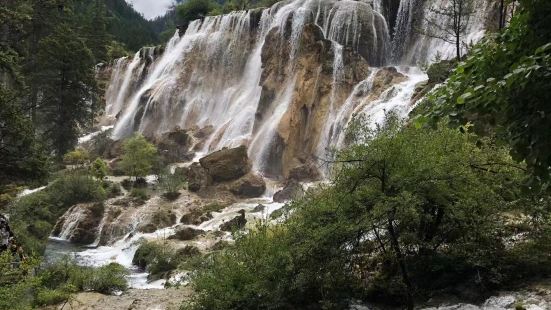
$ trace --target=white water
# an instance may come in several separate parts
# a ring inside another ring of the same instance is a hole
[[[17,197],[18,198],[19,198],[30,195],[34,193],[39,192],[45,189],[46,189],[47,186],[44,186],[33,189],[25,189],[18,194]]]
[[[295,94],[307,90],[297,89],[296,61],[301,52],[301,41],[304,28],[309,23],[315,23],[331,43],[333,51],[331,95],[326,121],[321,133],[315,155],[323,158],[328,150],[343,146],[346,127],[354,115],[365,115],[369,120],[369,126],[374,127],[384,121],[385,113],[392,111],[405,118],[412,109],[411,98],[417,84],[426,79],[426,75],[415,67],[397,67],[406,77],[405,81],[390,87],[375,99],[370,95],[374,79],[381,67],[390,64],[413,64],[430,62],[438,52],[444,57],[453,56],[453,46],[439,40],[418,36],[413,33],[413,8],[419,0],[401,0],[392,42],[390,38],[390,31],[381,13],[384,3],[380,0],[374,2],[375,13],[364,2],[347,0],[288,0],[263,11],[257,26],[251,12],[235,12],[223,16],[207,17],[202,21],[192,22],[184,35],[180,37],[176,34],[168,43],[162,56],[155,56],[152,49],[138,52],[132,59],[122,58],[114,64],[110,85],[107,93],[106,122],[114,125],[114,138],[121,139],[137,131],[152,134],[160,134],[177,126],[184,128],[201,128],[212,125],[214,130],[197,153],[196,158],[218,149],[244,144],[249,146],[249,157],[253,160],[254,170],[262,172],[269,164],[270,154],[279,125],[295,99]],[[136,271],[131,262],[140,240],[163,240],[175,232],[175,225],[149,234],[132,232],[111,245],[71,252],[80,263],[95,266],[116,262],[134,271],[129,280],[133,288],[157,288],[163,286],[164,280],[147,284],[147,273]],[[257,124],[256,115],[262,93],[263,69],[263,49],[267,43],[278,44],[283,51],[288,44],[290,53],[283,58],[280,86],[268,104],[264,117]],[[270,202],[277,185],[268,182],[267,198],[239,202],[215,214],[214,218],[196,227],[208,231],[217,230],[220,224],[236,216],[239,210],[246,209],[249,222],[268,218],[271,213],[284,205]],[[346,66],[343,54],[344,49],[350,49],[365,57],[372,65],[368,76],[362,77],[345,100],[336,96],[342,81],[349,78],[344,73]],[[478,10],[468,30],[467,40],[479,40],[484,28],[485,7]],[[279,35],[278,42],[265,42],[268,35],[275,30]],[[250,213],[260,202],[268,208],[259,213]],[[61,235],[66,238],[72,229],[70,220]],[[437,2],[429,0],[424,10]],[[97,132],[81,139],[88,141]],[[142,220],[137,215],[134,227]],[[99,236],[94,245],[99,244]]]

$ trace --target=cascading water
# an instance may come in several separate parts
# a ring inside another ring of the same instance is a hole
[[[206,154],[224,147],[247,145],[256,172],[281,174],[292,165],[316,158],[327,158],[329,150],[338,149],[346,144],[345,134],[348,123],[357,115],[366,116],[371,127],[382,123],[387,112],[392,111],[405,118],[413,107],[411,99],[417,85],[427,77],[417,68],[399,66],[431,61],[436,53],[449,54],[449,44],[415,34],[413,15],[430,7],[435,0],[400,0],[392,40],[388,25],[382,13],[385,1],[287,0],[261,11],[235,12],[192,22],[181,37],[177,34],[169,41],[161,54],[158,49],[143,49],[132,58],[121,58],[113,64],[110,84],[106,94],[107,101],[104,125],[114,125],[113,138],[122,139],[138,131],[150,136],[158,136],[177,127],[192,131],[209,128],[202,140],[194,142],[197,154]],[[131,214],[135,223],[123,237],[119,234],[109,245],[78,252],[74,255],[83,263],[95,266],[117,261],[130,269],[139,239],[162,239],[174,233],[176,226],[160,229],[153,233],[140,233],[135,226],[144,218]],[[215,231],[222,222],[231,218],[242,208],[252,211],[259,202],[232,205],[196,228]],[[466,38],[478,39],[483,28],[486,7],[473,18]],[[59,236],[67,240],[80,216],[76,211],[67,214]],[[133,274],[133,287],[144,287],[147,275],[143,272]],[[95,246],[101,245],[102,232],[108,224],[105,215],[99,226]],[[267,215],[283,204],[270,204],[271,199],[263,198]],[[131,212],[149,212],[147,206]],[[391,63],[398,66],[394,68],[383,68]],[[155,283],[154,287],[160,287],[162,283]]]
[[[382,16],[365,3],[348,0],[341,1],[325,0],[298,0],[285,2],[264,10],[260,18],[253,19],[252,12],[236,12],[221,16],[208,17],[201,21],[192,22],[181,38],[175,35],[167,45],[163,55],[154,62],[139,89],[135,91],[130,90],[130,81],[139,79],[130,77],[138,74],[138,55],[127,65],[125,73],[119,73],[121,65],[116,62],[111,85],[119,92],[108,96],[108,114],[115,114],[123,107],[113,133],[115,139],[123,138],[137,130],[152,136],[172,129],[177,126],[184,128],[213,126],[213,132],[204,145],[203,153],[226,147],[248,144],[254,141],[265,146],[250,146],[258,150],[270,150],[265,145],[271,144],[274,136],[266,133],[266,128],[275,129],[280,121],[278,117],[265,118],[274,124],[254,124],[262,89],[261,80],[263,71],[262,54],[266,38],[271,31],[279,31],[282,43],[290,46],[289,59],[283,65],[283,78],[290,82],[293,78],[293,59],[300,50],[301,38],[304,26],[309,23],[317,24],[325,32],[328,39],[358,52],[376,64],[383,64],[389,40],[388,28]],[[288,86],[280,88],[280,95],[273,98],[281,98]],[[258,154],[257,159],[261,160],[267,154]],[[263,163],[257,162],[255,167],[261,167]],[[265,128],[255,132],[252,128]],[[270,111],[282,112],[281,108]]]

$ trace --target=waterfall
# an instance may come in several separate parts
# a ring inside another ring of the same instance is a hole
[[[79,206],[75,206],[70,209],[62,218],[63,222],[62,226],[57,237],[63,240],[69,240],[73,234],[78,224],[82,219],[85,215],[85,210]]]
[[[296,93],[309,91],[296,88],[301,81],[296,74],[305,65],[299,61],[304,52],[301,45],[306,26],[312,23],[318,27],[336,55],[352,51],[359,55],[373,67],[380,67],[390,64],[413,64],[430,62],[438,52],[448,57],[451,49],[448,43],[421,36],[415,32],[415,27],[426,27],[421,17],[413,18],[419,12],[427,12],[436,0],[400,0],[392,40],[388,25],[383,15],[384,3],[380,0],[370,2],[346,0],[290,0],[280,2],[264,11],[240,11],[218,16],[211,16],[192,22],[181,37],[177,33],[167,44],[162,55],[155,49],[144,49],[131,58],[123,58],[115,61],[107,94],[106,117],[114,122],[113,139],[123,139],[137,130],[149,136],[157,136],[178,127],[185,129],[212,127],[211,134],[204,138],[197,153],[204,154],[226,147],[247,145],[255,167],[262,170],[274,156],[273,149],[286,147],[278,134],[281,124],[294,116],[288,114],[296,102]],[[333,81],[330,89],[331,99],[324,116],[328,123],[320,130],[313,128],[312,135],[320,135],[317,149],[313,152],[319,154],[334,142],[334,131],[342,132],[343,120],[349,120],[351,111],[347,106],[359,104],[345,95],[336,96],[340,83]],[[484,1],[484,8],[478,11],[469,24],[466,39],[475,41],[480,38],[484,28],[484,18],[488,15],[489,1]],[[287,56],[277,59],[278,72],[266,72],[266,61],[276,61],[267,58],[266,49],[275,47]],[[342,55],[333,59],[332,68],[348,66]],[[323,87],[325,72],[320,62],[319,80],[313,86]],[[368,76],[353,76],[354,83],[364,83]],[[344,74],[344,70],[343,74],[342,80],[351,81],[350,73]],[[347,87],[353,94],[356,90],[353,85]],[[308,113],[323,113],[316,110]]]

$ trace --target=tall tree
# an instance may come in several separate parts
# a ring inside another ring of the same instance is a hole
[[[93,54],[82,39],[71,27],[66,21],[55,26],[51,34],[41,40],[39,45],[38,60],[39,64],[36,76],[40,92],[39,107],[46,136],[56,154],[59,159],[76,144],[79,127],[87,126],[92,118],[93,111],[91,107],[93,98],[95,94],[94,65],[94,59]]]
[[[425,18],[426,27],[418,30],[421,34],[442,40],[455,46],[456,52],[456,59],[460,61],[462,54],[462,45],[464,44],[463,39],[466,33],[470,18],[473,13],[473,0],[452,0],[447,6],[441,7],[434,7],[430,8],[429,13]]]

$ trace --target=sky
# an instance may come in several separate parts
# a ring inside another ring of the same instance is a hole
[[[125,0],[129,3],[133,4],[134,8],[139,12],[143,14],[145,18],[150,19],[163,15],[167,10],[170,5],[175,1],[172,0]]]

